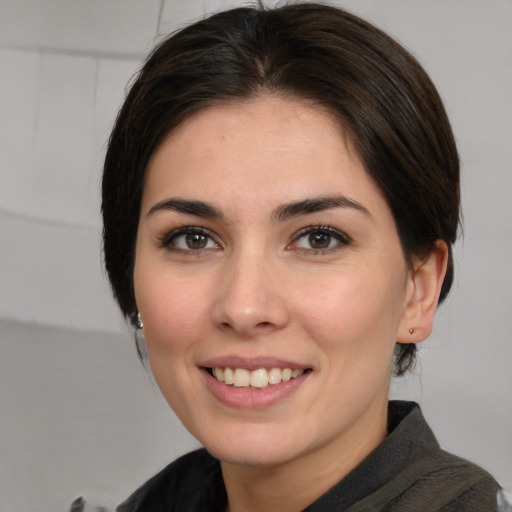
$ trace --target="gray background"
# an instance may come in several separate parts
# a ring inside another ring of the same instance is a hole
[[[132,337],[114,306],[100,264],[99,179],[106,138],[128,81],[155,40],[189,20],[231,4],[220,0],[0,0],[0,409],[0,512],[42,512],[67,510],[72,499],[83,493],[112,506],[173,458],[196,445],[163,402],[150,377],[136,359]],[[433,78],[447,104],[462,156],[465,235],[457,247],[457,279],[452,295],[439,312],[434,334],[423,346],[417,375],[394,382],[392,395],[420,400],[427,417],[444,446],[483,465],[512,490],[512,227],[512,143],[512,2],[508,0],[349,0],[337,2],[388,30],[418,56]]]

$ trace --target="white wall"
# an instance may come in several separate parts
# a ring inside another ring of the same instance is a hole
[[[64,511],[79,493],[95,493],[112,506],[158,469],[196,443],[180,427],[136,359],[131,336],[123,325],[103,276],[100,257],[99,182],[105,142],[125,85],[158,36],[229,3],[219,0],[0,0],[0,512],[35,512]],[[509,265],[512,260],[512,144],[512,2],[506,0],[341,0],[337,3],[357,12],[393,34],[420,58],[444,96],[456,134],[463,163],[463,197],[466,234],[457,249],[457,280],[451,299],[439,311],[436,330],[422,352],[420,375],[396,383],[392,394],[418,400],[444,446],[483,465],[512,490],[512,272]]]

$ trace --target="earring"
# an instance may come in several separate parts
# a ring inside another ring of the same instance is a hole
[[[140,313],[141,312],[137,312],[134,319],[134,323],[136,328],[138,329],[142,329],[144,325],[141,318]]]
[[[414,329],[412,328],[411,329],[410,327],[409,332],[411,335],[414,333]]]

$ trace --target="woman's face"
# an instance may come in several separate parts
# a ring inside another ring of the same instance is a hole
[[[388,389],[393,351],[412,285],[391,212],[379,188],[372,181],[338,122],[323,110],[300,101],[269,96],[250,101],[211,106],[195,114],[173,131],[154,154],[148,167],[138,229],[134,277],[137,304],[142,317],[150,367],[163,394],[187,429],[217,457],[229,463],[269,467],[320,454],[364,451],[367,443],[379,444],[385,434]]]

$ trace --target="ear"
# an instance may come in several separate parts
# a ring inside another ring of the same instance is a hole
[[[448,247],[444,241],[438,240],[433,251],[426,258],[415,262],[408,279],[406,303],[398,330],[397,341],[401,343],[415,343],[423,341],[430,335],[442,285],[446,272],[448,257]]]

